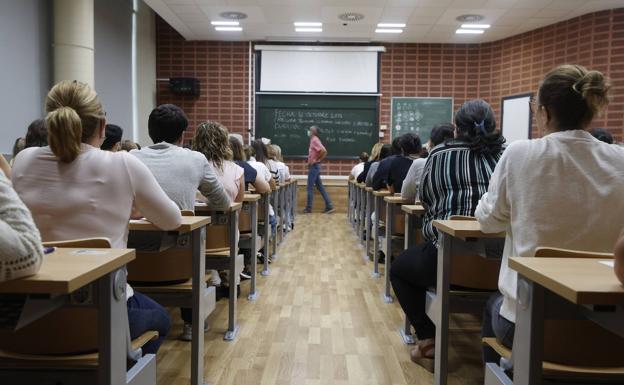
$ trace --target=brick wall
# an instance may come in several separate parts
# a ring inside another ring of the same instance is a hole
[[[547,71],[559,64],[576,63],[602,71],[611,77],[613,84],[613,100],[604,117],[596,120],[594,126],[608,127],[619,141],[624,141],[624,8],[586,15],[492,43],[468,45],[446,44],[385,44],[387,52],[381,55],[381,72],[380,124],[390,125],[390,102],[392,96],[453,96],[455,108],[468,99],[480,97],[490,102],[499,117],[501,97],[536,91],[540,80]],[[248,122],[247,90],[248,86],[248,43],[230,42],[188,42],[158,17],[157,28],[157,77],[190,76],[199,78],[202,84],[202,95],[197,99],[174,96],[169,93],[167,83],[159,82],[157,103],[178,103],[189,115],[192,128],[206,118],[219,120],[233,132],[246,133]],[[328,161],[324,173],[330,175],[347,175],[355,161]],[[290,161],[293,174],[306,174],[305,161]],[[534,124],[533,137],[541,136]]]

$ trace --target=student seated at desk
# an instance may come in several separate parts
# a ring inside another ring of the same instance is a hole
[[[247,148],[249,155],[249,164],[257,170],[260,174],[264,176],[272,189],[275,189],[276,185],[276,181],[273,177],[267,165],[268,157],[268,151],[267,147],[261,139],[257,139],[252,142],[252,145]],[[272,205],[269,205],[269,224],[271,225],[272,233],[275,234],[277,224],[277,220],[275,216],[275,212]]]
[[[369,158],[369,154],[365,152],[361,152],[359,156],[359,163],[353,166],[348,178],[350,180],[357,180],[358,177],[364,170],[365,165]]]
[[[501,154],[504,139],[496,128],[494,113],[489,104],[482,100],[472,100],[463,104],[455,114],[455,138],[433,149],[430,153],[424,169],[419,196],[425,210],[422,233],[426,243],[414,246],[400,254],[392,264],[390,274],[392,286],[400,304],[417,334],[419,343],[411,352],[411,360],[432,371],[435,346],[435,326],[426,313],[426,292],[428,287],[435,285],[436,281],[438,246],[438,233],[432,222],[439,219],[446,219],[454,215],[470,216],[474,214],[478,200],[487,190],[491,175]]]
[[[413,162],[419,158],[422,150],[422,144],[419,136],[410,132],[401,136],[399,142],[402,154],[395,157],[391,163],[387,178],[387,183],[389,191],[393,194],[396,192],[400,193],[402,188],[403,182]]]
[[[363,166],[362,172],[357,175],[355,179],[356,179],[357,183],[363,183],[365,182],[371,166],[373,163],[379,160],[379,154],[383,144],[378,142],[372,147],[370,156],[365,162]]]
[[[0,172],[0,282],[35,274],[40,268],[43,256],[43,252],[40,233],[35,225],[30,212],[13,189],[9,180],[4,174]]]
[[[151,173],[138,159],[125,152],[115,153],[99,150],[104,139],[105,115],[96,93],[86,84],[76,81],[62,81],[51,89],[46,98],[45,105],[50,147],[28,148],[19,153],[13,168],[13,180],[16,191],[31,211],[36,224],[44,241],[55,241],[95,237],[107,237],[113,248],[126,248],[129,219],[134,205],[146,218],[165,231],[177,228],[181,222],[180,210],[164,193]],[[143,349],[144,353],[155,353],[169,331],[170,321],[167,311],[145,295],[134,291],[128,285],[126,294],[131,337],[135,338],[149,330],[158,330],[159,338],[146,344]]]
[[[615,271],[616,275],[620,281],[624,284],[624,230],[623,230],[617,242],[614,250],[615,264]]]
[[[123,129],[117,125],[111,124],[107,124],[105,130],[105,135],[106,137],[101,147],[102,150],[116,152],[121,150],[121,143],[123,135]]]
[[[388,184],[388,175],[390,171],[391,165],[394,159],[402,154],[402,151],[400,145],[400,136],[393,139],[390,150],[390,154],[385,158],[380,160],[375,170],[370,170],[367,179],[367,187],[368,185],[368,178],[372,179],[371,180],[371,187],[376,191],[382,190],[387,188]],[[375,165],[373,164],[371,168]]]
[[[595,137],[597,139],[608,144],[612,144],[615,142],[614,141],[613,137],[609,131],[603,128],[594,128],[589,131],[591,135]]]
[[[36,119],[28,126],[26,135],[24,139],[24,148],[37,147],[43,147],[48,145],[48,134],[44,119]]]
[[[418,193],[421,180],[426,161],[426,157],[420,157],[413,161],[403,182],[401,193],[401,198],[412,201],[417,201]],[[453,138],[454,136],[454,126],[450,123],[444,123],[436,126],[432,129],[427,147],[431,150],[437,146]]]
[[[507,147],[493,173],[488,191],[480,200],[475,214],[484,232],[507,232],[499,280],[499,292],[488,302],[483,323],[483,337],[496,337],[507,348],[512,347],[516,316],[516,299],[517,273],[508,267],[508,257],[534,257],[536,247],[550,247],[597,252],[611,252],[624,223],[624,149],[601,142],[586,131],[591,122],[608,104],[609,82],[602,73],[574,65],[563,65],[549,72],[541,83],[537,98],[531,104],[539,129],[548,134],[540,139],[515,141]],[[484,352],[484,362],[498,362],[499,356],[488,347]]]
[[[376,160],[371,164],[365,179],[365,183],[366,187],[372,187],[374,178],[379,166],[382,161],[390,156],[393,150],[391,144],[383,144],[380,148],[379,154]],[[398,139],[397,144],[398,146]]]
[[[290,180],[290,172],[288,167],[283,161],[281,151],[281,147],[275,144],[271,144],[267,146],[269,157],[270,158],[268,161],[272,168],[276,170],[277,176],[277,180],[280,184]]]
[[[246,156],[244,151],[242,142],[234,136],[230,135],[229,138],[229,144],[232,151],[234,162],[244,170],[244,174],[245,190],[249,190],[249,185],[253,185],[255,192],[261,194],[270,191],[270,187],[268,183],[260,173],[246,161]]]

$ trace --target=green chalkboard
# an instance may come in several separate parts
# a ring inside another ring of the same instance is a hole
[[[372,147],[378,140],[378,97],[364,96],[287,95],[259,95],[257,103],[255,138],[265,137],[280,145],[284,157],[295,158],[307,157],[309,142],[307,131],[310,126],[315,125],[321,128],[320,137],[328,152],[328,159],[355,158],[363,151],[370,152]]]
[[[448,123],[452,122],[453,114],[453,98],[405,97],[392,97],[392,116],[391,120],[392,128],[392,138],[396,137],[411,131],[419,135],[423,143],[429,140],[430,134],[433,127],[441,123]]]

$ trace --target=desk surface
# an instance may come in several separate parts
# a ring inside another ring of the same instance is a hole
[[[244,195],[243,202],[252,202],[257,201],[261,199],[261,195],[259,194],[251,194],[247,193]]]
[[[211,217],[197,216],[182,216],[182,224],[176,229],[171,231],[182,233],[190,232],[200,227],[208,225],[211,221]],[[149,221],[142,219],[144,220],[131,220],[129,224],[129,231],[163,231]]]
[[[383,197],[387,197],[392,195],[389,191],[385,190],[381,190],[379,191],[373,191],[373,195],[376,196]]]
[[[624,304],[624,286],[617,280],[612,267],[601,263],[606,260],[578,258],[516,258],[509,258],[509,266],[527,278],[575,304],[583,305],[596,304]]]
[[[395,196],[388,196],[384,197],[384,201],[390,204],[401,204],[401,205],[410,203],[410,200],[402,198],[401,196]]]
[[[135,258],[135,249],[98,249],[76,248],[58,248],[54,252],[44,255],[43,263],[38,273],[31,276],[0,283],[0,293],[39,294],[68,294],[94,281],[111,272],[124,266]]]
[[[418,204],[413,204],[415,205],[402,205],[401,207],[402,211],[408,214],[415,215],[420,215],[426,212],[423,206]]]
[[[232,202],[227,210],[214,210],[214,209],[210,207],[205,203],[196,202],[195,205],[195,212],[210,212],[214,211],[223,212],[228,212],[237,211],[241,209],[242,207],[242,202]]]
[[[471,220],[433,220],[433,226],[437,228],[441,232],[451,235],[458,238],[501,238],[505,237],[505,233],[482,233],[480,225],[477,221]]]

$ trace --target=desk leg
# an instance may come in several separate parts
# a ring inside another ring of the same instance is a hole
[[[380,247],[379,242],[379,219],[380,213],[381,197],[374,196],[374,205],[375,219],[373,223],[373,227],[372,231],[373,235],[373,272],[372,274],[373,278],[380,278],[379,269],[379,255],[378,257]]]
[[[205,248],[206,228],[203,226],[191,232],[191,240],[193,264],[192,289],[192,299],[193,303],[192,310],[192,332],[191,355],[191,385],[204,384],[204,379],[203,375],[204,369],[204,324],[206,317],[204,304],[205,304],[206,281],[205,276]]]
[[[264,213],[264,225],[264,266],[261,275],[266,276],[270,275],[269,263],[268,260],[270,253],[270,233],[269,214],[270,194],[266,192],[263,197],[263,203],[262,205]]]
[[[393,298],[391,294],[390,281],[390,271],[392,259],[392,235],[393,221],[394,217],[393,212],[394,205],[389,204],[391,203],[386,203],[386,222],[385,220],[386,231],[385,239],[386,247],[385,266],[384,271],[385,281],[383,299],[385,303],[393,303]]]
[[[435,307],[435,320],[433,320],[436,325],[435,348],[434,385],[446,385],[448,373],[448,348],[449,326],[449,306],[450,273],[452,249],[452,237],[446,234],[440,232],[437,265],[436,301],[439,305]]]
[[[366,200],[365,223],[365,241],[366,245],[365,250],[364,260],[367,261],[370,254],[371,229],[371,214],[373,202],[372,193],[366,191]]]
[[[406,213],[405,216],[405,237],[404,248],[407,249],[411,247],[415,244],[415,237],[414,233],[415,225],[415,221],[414,216]],[[402,339],[405,344],[414,344],[415,340],[412,332],[412,328],[408,318],[404,314],[404,321],[403,325],[399,329],[399,334],[401,335]]]
[[[250,260],[251,264],[251,273],[250,292],[248,296],[248,300],[255,301],[258,297],[258,292],[256,288],[257,264],[257,258],[256,256],[258,251],[257,244],[258,223],[257,218],[257,201],[250,202],[251,218],[252,231],[251,234],[252,237],[251,242],[251,256]]]
[[[235,339],[238,332],[239,327],[237,323],[237,285],[236,283],[238,275],[236,268],[236,261],[238,253],[237,236],[236,237],[238,226],[238,212],[232,211],[229,215],[229,221],[230,253],[229,257],[230,261],[229,272],[230,270],[229,283],[228,324],[228,329],[225,334],[224,340],[231,341]]]
[[[544,289],[539,285],[532,282],[519,274],[518,273],[517,293],[518,301],[517,305],[516,326],[513,348],[514,384],[525,385],[529,385],[540,384],[542,380],[543,332],[544,306]]]
[[[99,362],[98,373],[98,384],[104,384],[119,385],[126,384],[126,355],[127,349],[126,345],[127,327],[123,322],[127,320],[126,287],[126,272],[122,268],[104,276],[98,280],[98,304],[99,308],[98,325]]]
[[[277,234],[279,241],[278,243],[281,244],[283,240],[284,234],[284,228],[285,220],[284,216],[285,212],[284,206],[285,200],[285,191],[282,187],[279,191],[278,195],[279,203],[279,218]]]
[[[273,254],[272,252],[273,261],[277,261],[277,244],[278,236],[277,236],[279,229],[279,222],[277,217],[279,213],[278,205],[279,203],[279,192],[274,190],[273,195],[273,203],[274,213],[276,217],[276,230],[272,236],[274,240],[273,243]]]
[[[365,192],[364,188],[360,188],[358,192],[359,194],[360,200],[359,213],[358,234],[358,238],[359,244],[363,242],[365,218]]]

